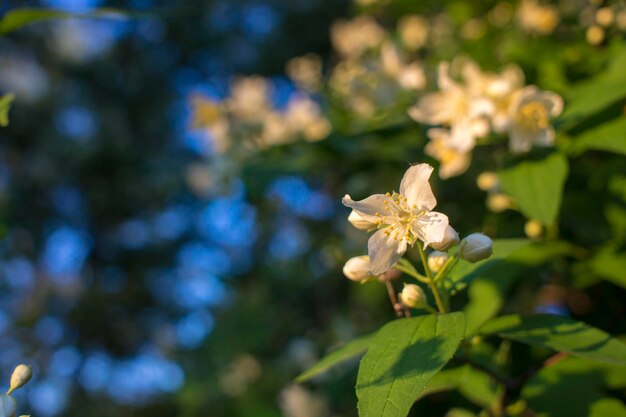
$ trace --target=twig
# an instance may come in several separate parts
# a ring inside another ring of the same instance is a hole
[[[389,298],[395,313],[397,317],[401,317],[406,314],[402,309],[402,305],[399,303],[395,293],[395,290],[392,284],[389,280],[384,280],[387,289]]]

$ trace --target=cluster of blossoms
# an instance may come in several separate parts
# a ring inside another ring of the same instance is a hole
[[[360,230],[375,231],[368,241],[368,255],[351,258],[346,262],[343,271],[347,278],[362,283],[375,279],[386,282],[398,277],[397,271],[408,272],[399,262],[409,247],[416,246],[421,253],[428,284],[435,291],[439,275],[443,277],[445,270],[456,258],[448,255],[448,251],[459,243],[458,233],[451,227],[447,216],[433,210],[436,205],[436,200],[428,181],[434,168],[427,164],[418,164],[410,167],[405,174],[400,184],[399,192],[375,194],[360,201],[354,201],[349,195],[343,196],[342,203],[353,210],[347,218],[351,224]],[[477,233],[468,236],[460,242],[457,257],[473,263],[482,260],[492,255],[492,241],[485,235]],[[405,285],[400,297],[404,306],[415,308],[426,308],[426,299],[421,288],[414,284]],[[433,249],[426,261],[425,251],[428,246]],[[433,278],[432,273],[438,274]]]
[[[304,92],[292,93],[285,110],[277,109],[271,102],[271,84],[267,79],[257,76],[237,78],[231,85],[230,96],[220,102],[196,93],[190,96],[190,104],[192,108],[191,128],[195,130],[206,130],[209,134],[209,138],[214,151],[223,154],[234,148],[241,149],[262,149],[270,146],[288,143],[301,139],[308,141],[317,141],[325,138],[330,132],[331,128],[330,124],[323,114],[319,104]]]
[[[533,145],[549,146],[554,143],[555,133],[549,119],[559,115],[563,108],[563,100],[556,94],[549,91],[542,91],[533,85],[524,85],[524,75],[519,67],[512,65],[507,67],[499,73],[484,72],[471,60],[460,65],[460,73],[463,82],[458,82],[451,76],[449,63],[443,61],[438,68],[438,83],[439,91],[426,94],[409,111],[409,115],[419,123],[444,126],[429,129],[427,133],[429,141],[424,151],[440,162],[440,178],[446,178],[462,174],[469,166],[471,159],[471,153],[479,138],[484,138],[492,131],[496,133],[506,133],[509,138],[509,149],[516,154],[529,151]]]
[[[16,367],[13,372],[10,381],[10,387],[6,394],[0,394],[0,417],[15,417],[17,406],[15,399],[10,395],[12,392],[26,384],[32,377],[32,370],[29,366],[21,364]],[[23,415],[19,417],[31,417]]]
[[[420,62],[409,58],[410,54],[422,48],[426,41],[428,30],[424,19],[418,16],[406,16],[398,22],[399,42],[395,43],[389,33],[372,18],[368,16],[360,16],[350,20],[341,20],[335,23],[331,30],[331,38],[335,51],[340,59],[331,72],[328,85],[330,95],[361,120],[389,113],[394,108],[399,109],[413,97],[416,91],[425,87],[425,77],[423,68]]]

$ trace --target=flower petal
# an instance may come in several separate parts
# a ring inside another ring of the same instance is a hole
[[[347,194],[341,199],[344,206],[351,208],[365,220],[371,223],[373,223],[381,219],[375,213],[383,213],[385,209],[384,202],[388,197],[383,194],[375,194],[363,200],[357,201],[352,200],[350,196]]]
[[[522,153],[530,151],[535,140],[537,132],[532,132],[516,123],[512,123],[509,129],[509,148],[511,152],[516,153]]]
[[[392,236],[385,233],[385,229],[382,229],[373,234],[368,241],[368,253],[371,261],[370,266],[370,274],[375,275],[380,275],[388,270],[397,263],[397,262],[406,251],[407,247],[407,242],[402,239],[394,239]]]
[[[406,172],[400,184],[400,193],[407,198],[407,202],[410,207],[416,206],[417,210],[422,210],[429,211],[436,206],[436,199],[434,196],[428,180],[433,171],[433,167],[424,163],[411,166]]]
[[[416,222],[411,225],[411,231],[424,243],[424,247],[428,246],[431,243],[437,243],[442,241],[445,235],[445,232],[449,224],[448,216],[438,212],[430,212],[419,218]]]
[[[542,101],[546,106],[551,116],[555,117],[561,114],[563,110],[563,101],[561,97],[557,94],[550,91],[544,91],[542,94]]]
[[[439,63],[438,70],[438,78],[437,82],[440,90],[445,91],[451,90],[459,87],[457,83],[452,79],[449,73],[449,67],[450,67],[449,63],[444,61]]]

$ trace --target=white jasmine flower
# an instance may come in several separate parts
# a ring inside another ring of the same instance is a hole
[[[516,94],[524,86],[524,75],[521,69],[516,65],[510,65],[506,67],[499,73],[484,73],[474,61],[469,61],[464,64],[462,69],[463,77],[467,84],[469,90],[475,95],[484,97],[490,101],[493,109],[489,115],[494,131],[500,133],[505,131],[509,125],[510,117],[510,109],[512,101]]]
[[[474,147],[476,137],[485,135],[488,131],[489,127],[484,118],[493,112],[493,104],[486,98],[472,94],[471,91],[453,80],[449,74],[449,65],[446,61],[439,64],[438,77],[438,84],[440,91],[424,95],[416,105],[409,109],[409,115],[418,122],[433,125],[442,125],[451,127],[451,136],[454,140],[454,146],[458,149],[470,149]]]
[[[518,92],[511,108],[509,132],[510,139],[509,146],[512,152],[526,152],[530,150],[533,145],[546,146],[551,146],[554,142],[555,132],[550,123],[550,118],[559,115],[563,109],[563,101],[557,94],[547,91],[540,91],[534,86],[528,86]]]
[[[419,240],[423,243],[424,247],[434,242],[440,242],[444,237],[445,231],[448,225],[448,217],[441,213],[430,211],[437,205],[428,180],[434,168],[427,164],[418,164],[409,168],[402,179],[400,186],[400,193],[375,194],[361,201],[353,201],[349,195],[345,195],[342,200],[343,205],[351,208],[363,218],[376,226],[379,230],[370,237],[368,244],[368,252],[371,262],[369,274],[379,275],[391,268],[407,250],[408,246],[413,245]]]

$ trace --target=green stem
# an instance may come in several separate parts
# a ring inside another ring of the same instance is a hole
[[[414,271],[399,264],[396,264],[393,268],[404,273],[413,277],[419,281],[423,283],[429,284],[430,281],[426,278],[422,276]]]
[[[417,246],[423,265],[428,280],[428,284],[432,292],[439,311],[441,313],[446,313],[446,309],[443,303],[437,287],[436,283],[428,266],[427,259],[423,248],[420,241],[416,246]]]
[[[454,256],[450,256],[446,262],[438,272],[434,278],[435,283],[439,282],[441,280],[445,277],[446,272],[458,261],[458,258]]]

